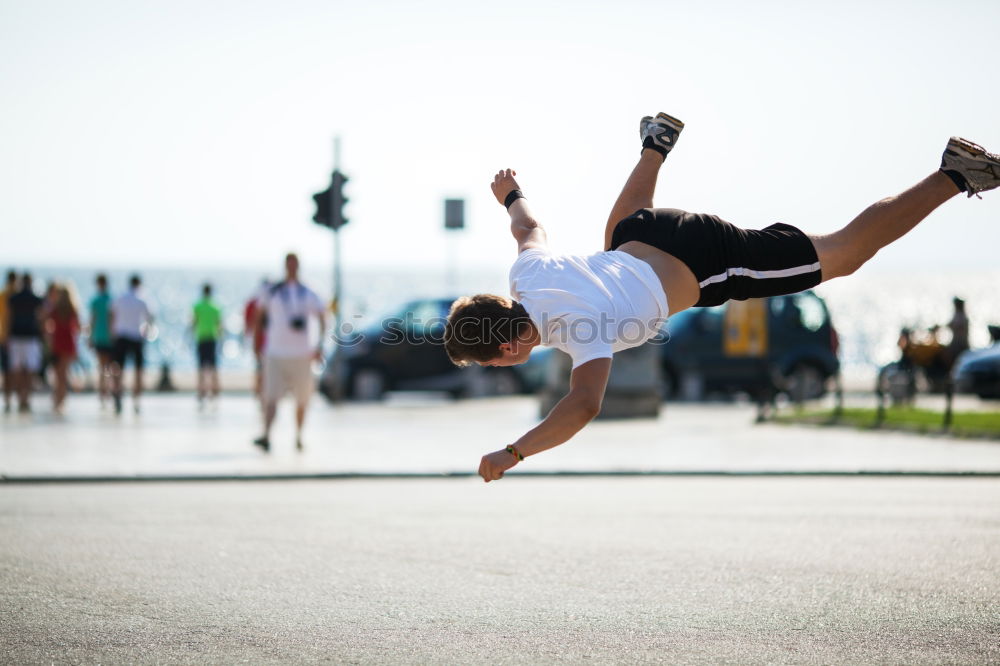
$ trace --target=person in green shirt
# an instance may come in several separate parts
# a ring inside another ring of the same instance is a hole
[[[210,395],[212,399],[217,398],[220,389],[217,367],[217,343],[222,333],[222,312],[212,299],[212,286],[207,283],[203,286],[201,299],[193,306],[193,329],[197,348],[198,368],[198,397],[199,405],[203,405],[206,397]]]
[[[107,276],[99,273],[96,278],[97,292],[91,300],[89,304],[90,321],[89,342],[97,357],[98,363],[98,389],[100,404],[104,406],[110,394],[112,375],[112,365],[114,353],[114,342],[111,335],[111,297],[108,291]]]

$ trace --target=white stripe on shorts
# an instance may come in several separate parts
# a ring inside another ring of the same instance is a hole
[[[759,271],[743,267],[738,267],[728,268],[725,272],[711,276],[699,283],[699,287],[703,288],[709,285],[724,281],[731,276],[736,277],[748,277],[754,279],[770,279],[785,278],[814,272],[820,270],[820,263],[816,262],[812,264],[785,269]]]

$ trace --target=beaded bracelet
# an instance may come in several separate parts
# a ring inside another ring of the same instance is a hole
[[[512,445],[508,445],[505,449],[507,452],[515,456],[518,461],[524,461],[524,456],[520,454],[518,450]]]

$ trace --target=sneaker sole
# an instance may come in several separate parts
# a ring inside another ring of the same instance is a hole
[[[656,115],[655,120],[660,120],[665,122],[671,126],[679,132],[682,130],[685,124],[680,120],[662,112],[661,112]]]
[[[975,159],[978,158],[990,158],[994,157],[987,152],[984,148],[972,142],[959,137],[952,137],[949,141],[946,150],[951,151],[955,154],[959,154],[964,153],[964,156]]]

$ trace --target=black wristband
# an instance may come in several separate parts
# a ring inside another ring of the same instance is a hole
[[[515,189],[510,192],[506,197],[504,203],[505,207],[509,210],[510,206],[518,199],[525,198],[523,194],[520,190]]]

